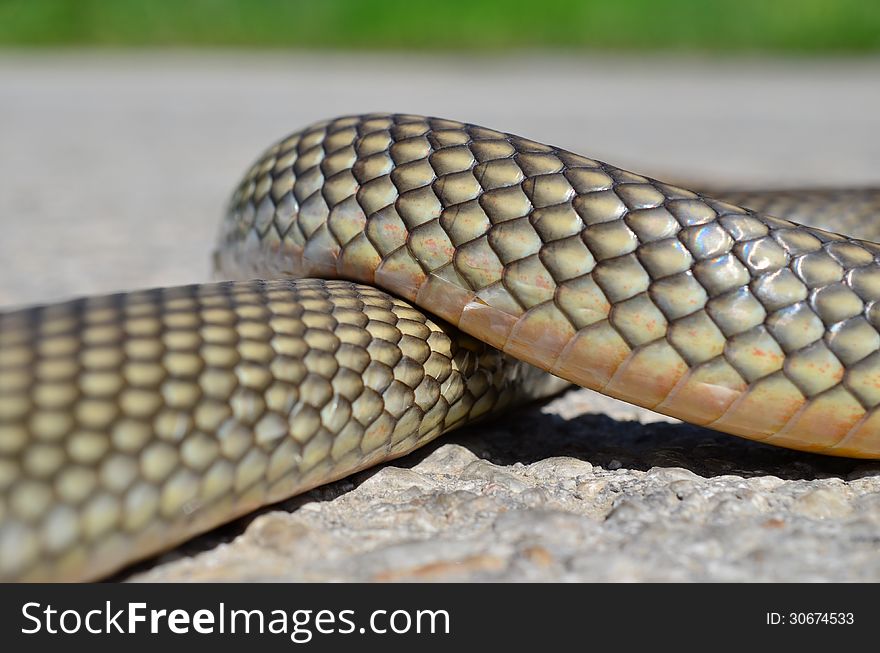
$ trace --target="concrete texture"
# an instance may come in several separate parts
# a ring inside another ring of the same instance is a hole
[[[731,186],[880,185],[880,93],[878,60],[796,61],[710,61],[609,58],[562,59],[522,55],[478,60],[341,55],[2,53],[0,62],[0,306],[14,306],[114,290],[208,280],[208,254],[219,214],[235,180],[260,150],[279,136],[326,116],[380,110],[426,113],[467,120],[550,142],[656,177]],[[583,580],[880,580],[880,464],[818,457],[765,447],[685,425],[577,389],[544,406],[526,407],[512,417],[465,430],[393,465],[333,484],[207,535],[129,573],[136,579]]]

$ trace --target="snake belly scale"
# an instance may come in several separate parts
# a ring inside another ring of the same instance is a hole
[[[275,144],[251,167],[233,195],[214,253],[218,275],[235,281],[90,298],[0,314],[0,578],[6,580],[95,579],[254,509],[407,452],[456,426],[518,401],[550,395],[571,382],[687,421],[770,444],[835,455],[880,459],[880,246],[755,212],[781,199],[742,194],[738,205],[651,179],[561,149],[479,126],[413,115],[369,114],[320,122]],[[876,216],[877,192],[860,194],[860,212]]]

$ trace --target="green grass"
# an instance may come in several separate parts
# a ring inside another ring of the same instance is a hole
[[[860,52],[880,50],[880,2],[873,0],[543,0],[535,2],[471,0],[153,0],[0,0],[0,47],[70,46],[193,47],[251,47],[317,49],[428,50],[581,49],[625,51],[630,50],[671,50],[709,52]]]

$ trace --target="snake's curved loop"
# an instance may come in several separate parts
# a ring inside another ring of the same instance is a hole
[[[502,350],[572,382],[687,421],[772,444],[835,455],[880,457],[880,390],[880,267],[876,259],[880,246],[760,214],[556,148],[478,126],[419,116],[369,114],[320,123],[273,146],[252,168],[236,192],[221,234],[218,258],[224,273],[341,277],[379,286],[424,308]]]
[[[4,579],[77,579],[98,577],[253,509],[411,450],[449,429],[521,398],[546,396],[564,386],[558,377],[697,424],[772,444],[836,455],[880,458],[880,268],[876,259],[880,246],[778,219],[523,138],[468,124],[420,116],[375,114],[322,121],[275,144],[254,164],[234,194],[214,258],[225,278],[276,280],[234,282],[116,295],[0,314],[0,576]],[[877,192],[865,192],[865,211],[880,205]],[[749,205],[780,200],[750,195]]]

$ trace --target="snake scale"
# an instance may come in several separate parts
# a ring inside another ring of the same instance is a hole
[[[696,424],[775,445],[834,455],[880,459],[880,245],[779,219],[804,209],[859,225],[876,216],[880,193],[871,190],[806,197],[755,193],[716,199],[513,135],[461,122],[410,115],[369,114],[319,122],[276,143],[255,162],[235,191],[220,230],[214,264],[223,282],[89,298],[0,314],[0,577],[4,580],[85,580],[100,577],[259,507],[408,452],[451,428],[524,400],[551,395],[571,382]]]

